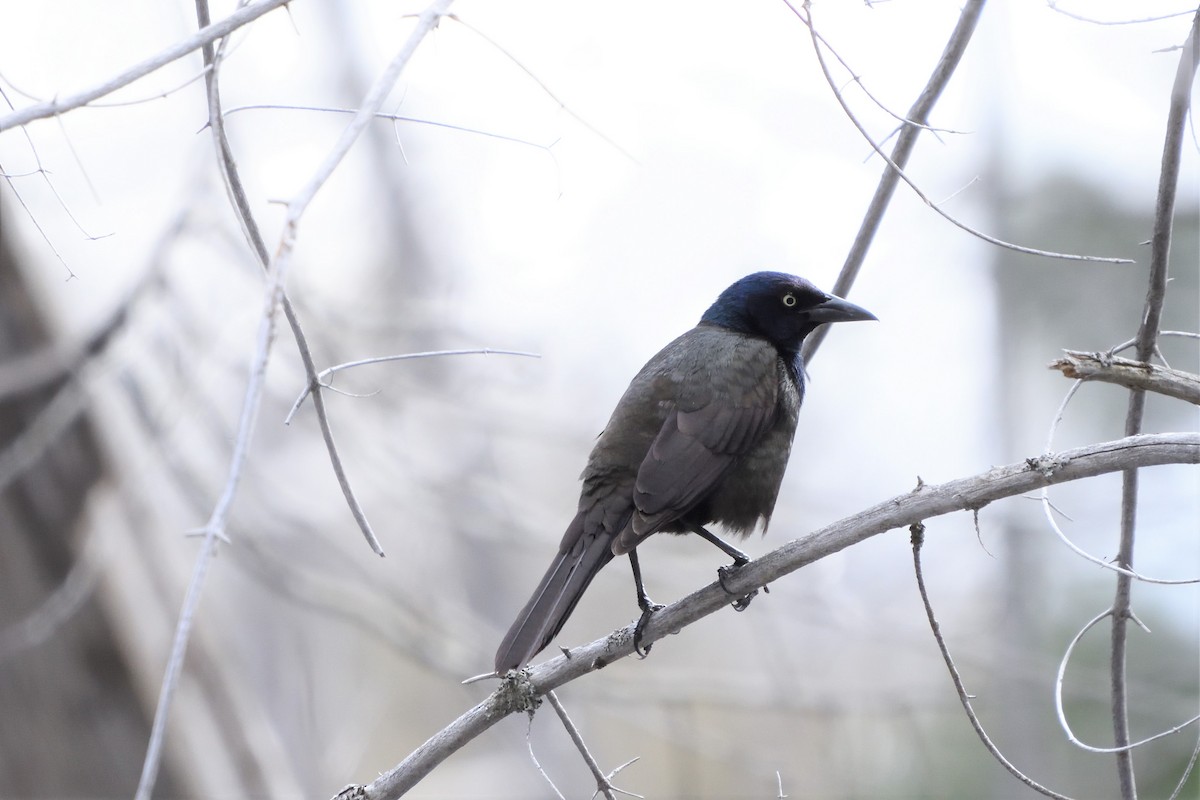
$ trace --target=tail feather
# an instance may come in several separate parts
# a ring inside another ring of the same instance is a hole
[[[602,567],[614,557],[611,547],[612,537],[602,534],[576,535],[571,546],[560,551],[526,605],[521,611],[498,649],[495,660],[496,672],[502,674],[510,669],[519,669],[549,644],[562,628],[592,580]],[[564,545],[572,539],[568,528],[568,535],[564,537]],[[571,525],[582,525],[581,520],[577,518]]]

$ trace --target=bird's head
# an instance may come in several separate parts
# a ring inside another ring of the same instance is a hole
[[[759,272],[744,277],[728,287],[702,317],[701,322],[764,337],[782,351],[793,353],[798,351],[805,337],[821,324],[835,322],[877,319],[874,315],[859,306],[824,292],[803,278],[779,272]]]

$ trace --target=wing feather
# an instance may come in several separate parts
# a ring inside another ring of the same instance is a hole
[[[635,510],[630,524],[621,532],[613,547],[616,553],[626,552],[647,536],[678,521],[707,496],[741,457],[752,450],[776,421],[779,394],[775,351],[755,348],[730,359],[716,359],[705,366],[703,378],[683,386],[675,404],[663,422],[638,469],[633,494]],[[687,391],[698,386],[704,391]]]

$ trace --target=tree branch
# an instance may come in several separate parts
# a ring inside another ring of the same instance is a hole
[[[656,612],[643,633],[643,644],[650,644],[728,606],[730,594],[740,595],[777,580],[807,565],[878,534],[956,511],[979,509],[996,500],[1022,494],[1042,487],[1136,467],[1200,463],[1200,433],[1171,433],[1130,437],[1035,458],[937,486],[923,486],[788,543],[737,570],[726,579],[727,590],[717,581]],[[509,672],[494,693],[421,745],[400,763],[368,785],[349,787],[341,796],[382,800],[403,795],[450,755],[509,714],[535,708],[541,695],[633,653],[633,623],[606,636],[525,670]]]
[[[424,36],[433,29],[452,0],[436,0],[419,15],[417,25],[396,55],[372,85],[360,108],[318,169],[288,203],[283,233],[273,257],[269,259],[260,233],[250,211],[221,119],[218,80],[220,57],[209,40],[200,43],[204,51],[210,122],[213,129],[218,165],[249,243],[266,270],[266,299],[226,483],[202,532],[204,537],[181,610],[161,688],[143,767],[135,799],[150,800],[161,761],[166,725],[206,576],[219,539],[223,541],[227,516],[235,496],[259,414],[266,369],[275,335],[276,311],[282,304],[303,353],[307,354],[302,334],[283,292],[301,217],[380,107]],[[327,424],[322,426],[342,488],[349,493]],[[351,506],[372,548],[381,556],[383,551],[354,502]],[[209,30],[207,0],[196,0],[197,13],[202,32]],[[317,381],[310,356],[305,363],[311,380]],[[320,391],[314,391],[314,404],[323,415]]]
[[[1183,46],[1170,98],[1151,245],[1151,259],[1145,308],[1136,339],[1136,359],[1148,364],[1155,352],[1167,286],[1170,247],[1184,133],[1190,105],[1191,90],[1200,57],[1200,9],[1196,10],[1188,37]],[[1131,615],[1131,576],[1122,573],[1117,575],[1112,614],[1112,646],[1110,658],[1111,705],[1115,747],[1126,747],[1130,742],[1127,707],[1126,658],[1127,621]],[[1138,473],[1136,468],[1128,468],[1122,475],[1121,532],[1116,564],[1126,570],[1132,569],[1137,515]],[[1126,748],[1116,753],[1121,795],[1124,800],[1136,800],[1136,789],[1132,753]],[[1141,388],[1131,388],[1125,423],[1126,437],[1141,432],[1146,393]]]
[[[913,554],[914,571],[921,600],[936,643],[949,672],[960,701],[972,727],[989,753],[1012,775],[1035,791],[1057,800],[1070,800],[1072,799],[1038,783],[1021,771],[1004,755],[987,734],[973,708],[970,695],[967,691],[942,634],[932,606],[924,580],[922,562],[920,554],[925,530],[923,523],[915,523],[909,527]]]
[[[260,2],[242,7],[221,21],[205,26],[190,36],[167,49],[127,69],[123,72],[89,89],[22,108],[0,117],[0,132],[22,125],[34,120],[56,116],[87,104],[157,70],[193,51],[201,48],[287,3],[292,0],[260,0]]]
[[[900,170],[907,164],[923,126],[927,125],[929,115],[956,68],[973,34],[985,0],[971,0],[965,6],[940,58],[926,85],[906,116],[910,124],[902,125],[885,171],[878,184],[858,232],[832,290],[838,297],[846,297],[860,270],[900,179]],[[809,363],[823,340],[829,326],[822,326],[806,339],[803,349],[804,363]],[[797,14],[815,35],[810,19]]]
[[[1120,385],[1129,388],[1153,392],[1200,405],[1200,376],[1143,362],[1116,357],[1108,357],[1101,353],[1065,350],[1065,357],[1050,363],[1047,368],[1060,370],[1065,377],[1083,380],[1092,380]]]

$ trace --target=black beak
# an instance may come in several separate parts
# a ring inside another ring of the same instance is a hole
[[[830,295],[826,301],[810,309],[806,313],[809,319],[815,323],[829,323],[836,322],[878,320],[873,314],[865,309],[844,299]]]

